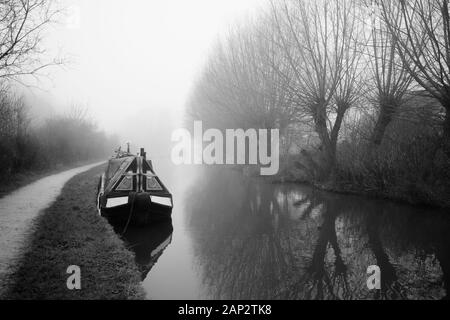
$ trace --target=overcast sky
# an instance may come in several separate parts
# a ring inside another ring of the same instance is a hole
[[[32,99],[37,106],[61,110],[72,104],[81,104],[89,107],[90,113],[97,121],[100,126],[110,132],[117,132],[125,139],[135,139],[147,118],[149,123],[162,123],[161,117],[170,113],[179,115],[182,111],[187,95],[211,45],[220,33],[225,31],[228,25],[236,20],[244,19],[258,6],[259,0],[67,0],[62,3],[69,6],[72,13],[67,22],[57,26],[46,41],[46,45],[53,53],[61,51],[71,62],[62,69],[52,70],[51,81],[39,84],[47,91],[35,93]]]

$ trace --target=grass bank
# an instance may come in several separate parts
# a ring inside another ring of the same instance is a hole
[[[445,208],[450,208],[450,159],[438,148],[427,152],[423,146],[418,147],[417,142],[402,146],[385,144],[376,150],[361,147],[357,148],[351,145],[341,146],[335,168],[330,176],[325,179],[318,178],[314,169],[320,172],[320,162],[308,166],[306,160],[300,156],[293,160],[282,159],[279,175],[272,178],[273,182],[283,182],[306,183],[320,189],[338,193],[360,195],[381,199],[385,199],[417,205]]]
[[[72,178],[64,187],[56,202],[43,212],[35,221],[33,233],[19,266],[12,279],[12,284],[4,298],[9,299],[141,299],[145,296],[140,283],[140,274],[135,264],[133,254],[125,248],[124,243],[120,240],[106,220],[97,214],[95,200],[98,178],[104,168],[100,166]],[[81,290],[68,290],[66,284],[69,276],[66,272],[69,265],[78,265],[81,270]]]

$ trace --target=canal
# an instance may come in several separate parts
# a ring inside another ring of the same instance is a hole
[[[132,250],[136,251],[136,259],[141,269],[144,287],[149,299],[442,299],[448,297],[450,269],[450,215],[442,210],[406,205],[384,200],[325,192],[300,184],[272,184],[260,179],[245,178],[239,171],[220,168],[200,168],[188,174],[183,168],[155,168],[174,195],[173,223],[128,230],[124,237]],[[366,284],[367,279],[366,270],[369,265],[378,265],[381,270],[381,291],[369,291]]]

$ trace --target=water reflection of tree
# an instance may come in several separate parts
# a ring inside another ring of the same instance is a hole
[[[228,194],[230,189],[226,187],[227,182],[220,179],[212,179],[220,185],[220,199],[214,198],[214,211],[209,211],[210,205],[204,203],[205,198],[200,201],[202,205],[191,212],[199,215],[202,219],[192,219],[193,223],[204,232],[211,233],[207,237],[209,241],[198,241],[200,259],[205,269],[205,280],[212,289],[215,298],[258,298],[262,299],[277,298],[323,298],[329,295],[334,298],[342,290],[348,296],[348,288],[345,263],[341,257],[334,224],[338,211],[322,211],[323,221],[319,231],[319,223],[311,219],[310,215],[316,207],[326,208],[326,199],[321,199],[306,193],[301,200],[294,203],[298,207],[303,204],[307,204],[301,215],[301,230],[292,227],[292,222],[289,217],[289,209],[288,200],[280,201],[272,185],[242,180],[234,187],[240,189],[238,197]],[[325,264],[329,243],[336,256],[332,273],[327,270]],[[213,183],[208,186],[212,193],[216,188]],[[208,224],[208,219],[214,227],[198,224]],[[221,199],[229,204],[220,203]],[[233,206],[237,201],[239,206]],[[232,206],[239,212],[233,211]],[[317,245],[313,242],[317,238]],[[282,192],[285,196],[288,192]]]
[[[376,258],[376,265],[379,266],[382,272],[381,283],[381,289],[375,291],[375,299],[406,299],[403,286],[399,280],[396,270],[392,264],[388,255],[385,251],[385,249],[380,238],[380,213],[373,212],[372,214],[367,215],[367,226],[368,244]]]
[[[223,298],[256,298],[267,299],[273,297],[273,290],[283,279],[295,263],[290,249],[289,237],[284,235],[287,229],[286,208],[280,207],[271,186],[262,184],[256,184],[236,177],[232,178],[227,174],[216,178],[212,178],[207,185],[208,192],[206,198],[203,193],[197,203],[188,210],[192,214],[191,223],[196,241],[199,258],[205,271],[205,280],[212,289],[213,296]],[[208,199],[212,194],[214,199]]]
[[[193,190],[191,196],[196,199],[186,208],[189,216],[195,251],[204,272],[204,279],[212,297],[236,299],[334,299],[377,298],[388,299],[413,297],[418,298],[426,296],[417,290],[414,278],[420,265],[427,265],[427,272],[438,274],[438,269],[442,271],[445,281],[444,285],[448,288],[449,253],[443,232],[430,236],[436,229],[436,222],[423,229],[423,215],[414,220],[409,212],[397,212],[398,208],[356,197],[350,197],[314,191],[310,188],[289,185],[277,186],[247,180],[236,174],[208,173]],[[372,264],[378,264],[382,270],[382,290],[374,294],[368,291],[366,285],[366,268]],[[434,297],[441,297],[437,289],[440,283],[428,283],[435,290],[430,295]],[[449,225],[447,218],[440,229],[448,231]],[[433,262],[425,257],[434,255],[440,262]],[[297,193],[297,198],[291,199],[293,190]],[[412,261],[407,260],[413,254]]]
[[[326,196],[322,193],[314,193],[315,204],[321,204],[323,221],[318,230],[318,237],[315,243],[312,257],[306,269],[288,290],[288,297],[294,299],[347,299],[352,298],[347,275],[347,267],[341,255],[341,251],[336,232],[336,218],[340,215],[342,207],[341,204]],[[327,263],[330,250],[332,250],[333,260],[332,264]],[[310,206],[307,206],[306,213],[311,212]],[[304,220],[307,215],[303,215]]]

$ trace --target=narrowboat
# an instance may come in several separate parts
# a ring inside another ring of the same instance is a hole
[[[173,206],[173,202],[172,195],[154,171],[152,161],[147,159],[145,150],[141,149],[137,155],[131,154],[128,146],[127,151],[124,152],[119,148],[116,153],[108,162],[106,170],[102,175],[99,182],[98,189],[97,203],[99,214],[105,217],[113,224],[138,225],[147,225],[152,222],[159,221],[170,220]]]

